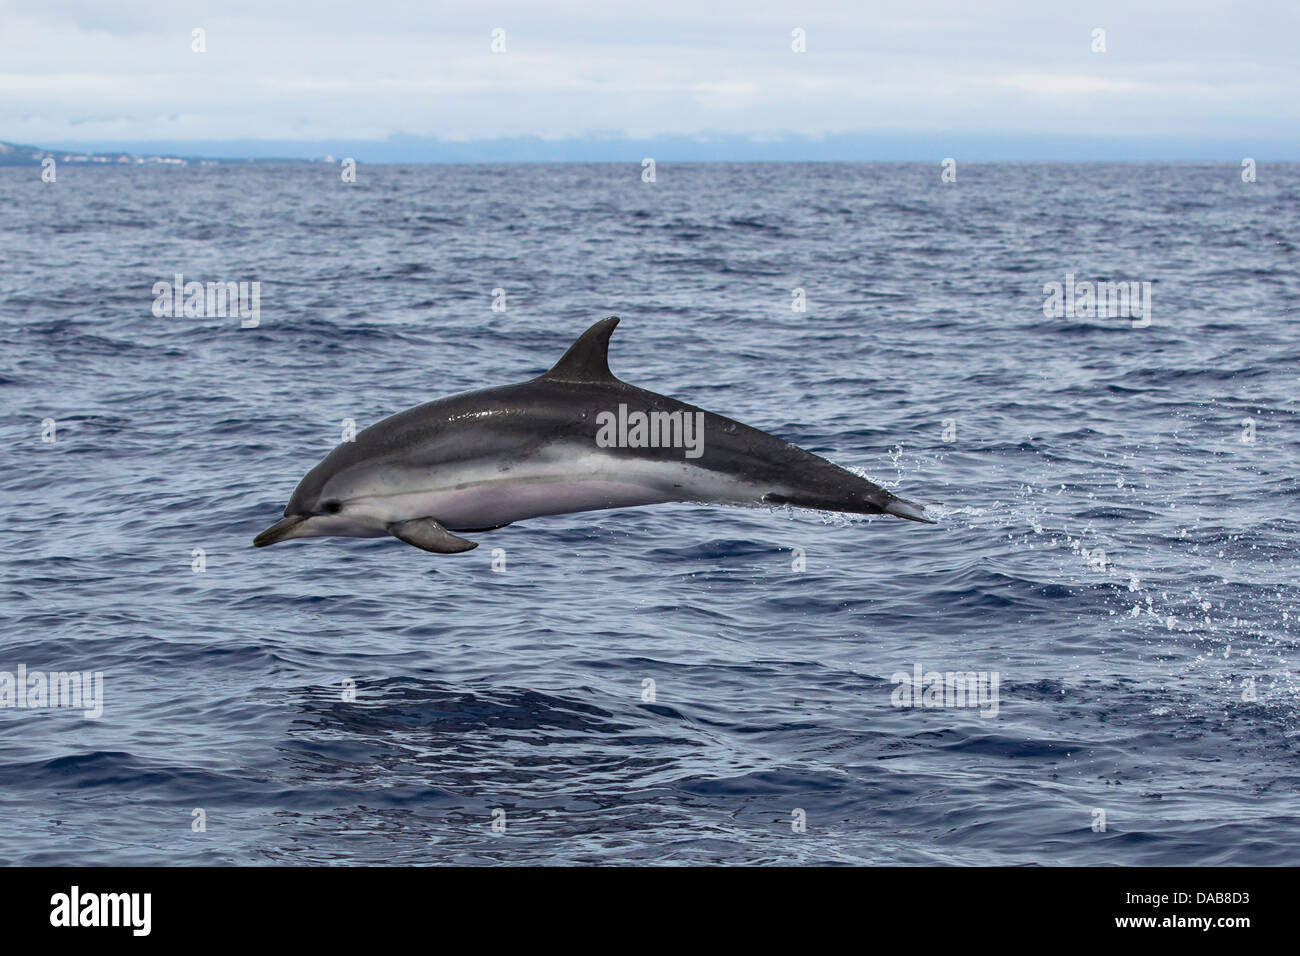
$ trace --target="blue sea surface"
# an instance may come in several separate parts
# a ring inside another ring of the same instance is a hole
[[[354,185],[328,165],[60,169],[52,184],[35,169],[0,169],[0,672],[102,672],[103,715],[65,707],[0,707],[0,861],[10,864],[506,863],[1300,864],[1299,650],[1300,165],[1262,164],[1252,184],[1231,164],[962,164],[949,184],[936,164],[661,164],[649,184],[637,164],[361,167]],[[619,314],[610,364],[620,378],[762,428],[932,506],[939,525],[803,511],[670,505],[534,519],[481,535],[475,552],[434,556],[393,540],[314,539],[254,550],[251,538],[279,517],[296,483],[343,435],[431,398],[537,376],[594,320]],[[1151,282],[1150,326],[1115,316],[1045,316],[1044,284],[1075,280]],[[260,319],[154,316],[154,284],[186,280],[260,283]],[[997,707],[899,707],[900,676],[929,671],[998,675]]]

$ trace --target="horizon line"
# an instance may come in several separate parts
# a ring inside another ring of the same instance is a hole
[[[857,132],[821,136],[757,134],[669,134],[647,138],[603,133],[555,139],[532,135],[455,140],[405,133],[367,139],[340,137],[297,139],[230,137],[219,139],[132,138],[49,139],[60,144],[51,146],[19,140],[16,144],[53,152],[146,154],[224,161],[321,162],[325,157],[348,158],[370,165],[509,163],[639,163],[648,157],[658,162],[939,162],[948,158],[969,162],[1238,162],[1247,157],[1259,162],[1300,162],[1300,139],[1288,137],[1111,137],[994,132],[942,131],[919,133],[901,131]]]

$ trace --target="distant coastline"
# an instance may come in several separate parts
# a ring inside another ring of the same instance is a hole
[[[322,162],[333,162],[332,156],[319,159],[297,158],[220,158],[189,156],[161,153],[135,153],[127,151],[98,152],[71,149],[63,150],[0,141],[0,167],[40,167],[47,158],[51,158],[59,165],[102,166],[134,166],[143,165],[166,166],[203,166]]]

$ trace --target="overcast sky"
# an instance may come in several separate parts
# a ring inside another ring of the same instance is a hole
[[[192,3],[181,0],[0,0],[0,140],[49,145],[76,142],[381,139],[397,133],[459,141],[528,136],[555,138],[738,135],[758,139],[888,130],[921,133],[945,130],[1041,135],[1242,140],[1295,140],[1300,126],[1300,1],[1281,0],[1234,4],[1184,0],[1065,3],[1054,0],[963,2],[803,2],[786,4],[662,1],[439,3],[434,0],[304,0]],[[806,30],[807,53],[791,51],[793,29]],[[191,52],[194,28],[206,30],[206,53]],[[505,53],[491,53],[493,28],[505,29]],[[1105,29],[1106,53],[1092,53],[1093,29]]]

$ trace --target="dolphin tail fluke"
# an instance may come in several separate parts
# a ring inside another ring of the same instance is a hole
[[[450,532],[436,520],[430,516],[390,523],[385,527],[391,535],[413,546],[429,552],[438,553],[457,553],[471,550],[477,547],[478,543],[460,537]]]
[[[924,507],[893,495],[882,488],[863,479],[856,480],[868,490],[864,494],[856,487],[852,493],[846,493],[841,489],[826,493],[792,494],[770,493],[761,498],[763,503],[773,505],[787,505],[795,507],[855,514],[887,514],[922,523],[937,524],[937,520],[925,514]]]
[[[923,507],[900,498],[892,498],[882,509],[884,513],[923,523],[936,524],[938,520],[925,515]]]

